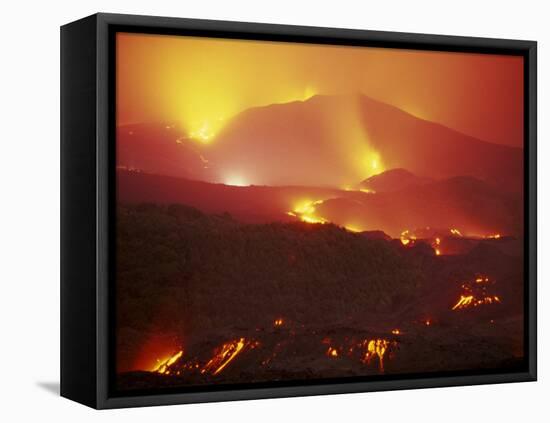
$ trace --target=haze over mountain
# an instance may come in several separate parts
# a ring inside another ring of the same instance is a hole
[[[118,128],[118,166],[139,168],[148,172],[202,180],[240,185],[303,185],[339,187],[356,184],[387,169],[404,168],[418,176],[438,179],[456,176],[472,176],[497,186],[506,191],[519,192],[522,186],[522,153],[521,149],[484,142],[440,125],[417,118],[397,108],[362,95],[346,95],[334,96],[316,95],[307,100],[247,109],[231,119],[222,131],[206,144],[191,140],[176,126],[159,125],[155,130],[150,125]]]
[[[517,192],[523,183],[517,178],[522,166],[522,150],[489,143],[470,137],[438,124],[419,119],[395,107],[371,99],[363,95],[345,96],[315,96],[306,101],[250,109],[235,117],[217,138],[211,157],[221,169],[229,171],[236,168],[257,184],[345,185],[391,168],[404,168],[420,176],[435,178],[443,178],[462,175],[472,176]],[[285,175],[280,175],[281,166],[285,168]]]

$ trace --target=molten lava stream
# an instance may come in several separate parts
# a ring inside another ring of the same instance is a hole
[[[169,372],[169,367],[177,361],[183,354],[183,350],[178,351],[178,352],[171,356],[167,359],[159,362],[158,366],[157,366],[151,371],[163,374]]]
[[[316,206],[321,204],[325,201],[321,200],[313,201],[308,200],[304,200],[294,207],[292,211],[287,212],[288,215],[299,218],[302,221],[308,223],[316,223],[323,224],[327,223],[327,220],[321,217],[315,215],[316,210]]]
[[[224,343],[214,352],[214,356],[202,366],[197,360],[187,361],[183,361],[183,349],[163,360],[157,360],[158,364],[150,371],[164,375],[179,375],[185,371],[200,371],[201,374],[209,373],[213,375],[216,375],[223,371],[245,348],[255,348],[260,345],[258,341],[248,341],[244,337]]]
[[[378,357],[379,361],[379,370],[382,374],[384,371],[384,356],[390,344],[388,340],[384,339],[374,339],[369,341],[365,340],[363,344],[366,345],[367,350],[363,357],[362,361],[367,364],[370,364],[371,360],[376,356]]]
[[[473,281],[462,284],[463,294],[461,294],[458,300],[451,309],[453,311],[490,304],[500,303],[501,301],[499,296],[490,294],[487,291],[487,286],[495,284],[489,277],[481,275],[477,275]]]
[[[245,338],[240,338],[240,339],[231,341],[226,343],[221,346],[215,354],[213,358],[208,361],[201,371],[201,373],[211,372],[214,376],[215,375],[219,374],[249,343]]]
[[[347,356],[352,357],[356,347],[360,352],[360,360],[363,364],[370,365],[374,357],[378,357],[378,366],[380,374],[384,372],[384,358],[391,346],[397,345],[397,341],[391,341],[382,338],[370,339],[365,339],[357,343],[357,341],[352,341],[347,345],[341,346],[338,348],[331,345],[331,339],[327,337],[322,340],[322,343],[329,346],[325,353],[326,356],[332,359],[339,358],[342,351],[347,351]],[[396,333],[401,334],[400,330],[394,330]]]

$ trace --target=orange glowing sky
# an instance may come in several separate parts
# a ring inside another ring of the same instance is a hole
[[[416,116],[439,123],[487,141],[514,146],[523,146],[523,59],[518,56],[507,56],[406,50],[233,40],[176,36],[118,33],[117,39],[117,125],[157,121],[178,121],[190,132],[208,131],[215,135],[232,116],[250,107],[305,99],[315,94],[334,94],[361,92],[370,97],[396,106]]]

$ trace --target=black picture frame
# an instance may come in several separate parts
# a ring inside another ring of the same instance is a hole
[[[295,26],[98,13],[61,27],[61,396],[98,409],[218,401],[453,386],[512,382],[535,381],[537,376],[537,282],[536,150],[537,124],[537,44],[533,41],[525,41]],[[388,376],[360,381],[332,380],[320,383],[279,383],[186,390],[155,394],[145,392],[133,396],[118,395],[112,388],[113,362],[112,358],[113,316],[113,273],[115,181],[114,148],[115,121],[114,80],[114,34],[118,31],[160,34],[175,34],[227,38],[445,51],[511,54],[524,56],[524,160],[525,182],[524,190],[525,212],[525,366],[513,372],[469,372],[429,375]]]

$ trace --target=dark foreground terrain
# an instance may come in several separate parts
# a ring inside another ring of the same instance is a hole
[[[400,241],[365,233],[353,233],[332,224],[285,223],[243,224],[226,215],[207,215],[193,208],[180,205],[164,206],[144,204],[119,207],[117,218],[117,387],[124,390],[197,385],[208,383],[236,383],[463,370],[508,369],[521,365],[523,354],[523,257],[513,255],[512,240],[469,241],[467,253],[437,256],[430,242],[419,241],[405,245]]]

